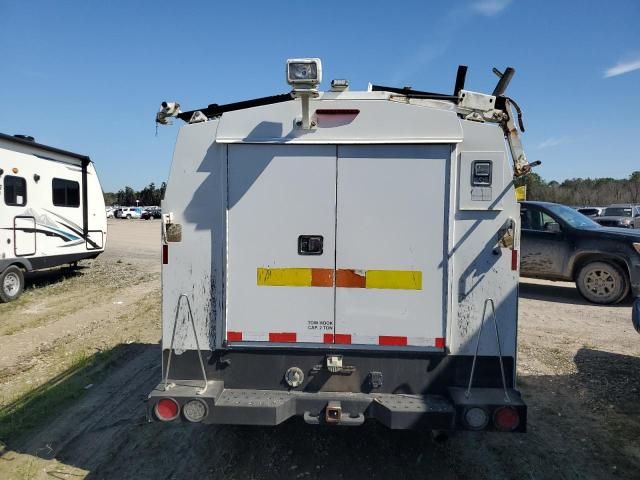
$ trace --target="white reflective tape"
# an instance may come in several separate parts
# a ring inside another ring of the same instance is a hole
[[[269,336],[267,332],[243,332],[243,341],[267,341],[269,340]]]
[[[379,336],[374,336],[358,335],[352,334],[351,341],[352,345],[353,344],[378,345],[379,340]]]

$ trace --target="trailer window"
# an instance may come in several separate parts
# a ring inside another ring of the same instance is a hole
[[[22,177],[6,175],[4,179],[4,200],[6,205],[13,206],[25,206],[27,201],[27,193],[26,180]]]
[[[80,191],[78,182],[55,178],[52,181],[52,193],[53,203],[55,206],[68,207],[79,207],[80,203]]]

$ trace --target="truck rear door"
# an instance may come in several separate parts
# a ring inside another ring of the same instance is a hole
[[[319,343],[332,338],[334,327],[335,203],[336,173],[336,147],[329,145],[243,145],[229,145],[228,157],[227,276],[226,340],[230,342]]]
[[[230,145],[228,157],[228,224],[226,338],[229,342],[314,343],[444,348],[445,274],[447,267],[445,253],[448,207],[447,167],[451,148],[446,145],[334,146],[326,145]]]
[[[370,145],[366,146],[338,146],[335,343],[391,346],[444,347],[445,310],[446,248],[449,194],[447,168],[451,152],[449,145]]]

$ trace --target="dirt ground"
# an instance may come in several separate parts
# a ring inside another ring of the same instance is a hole
[[[640,478],[640,337],[630,325],[630,304],[608,307],[589,305],[581,299],[571,284],[522,280],[519,326],[519,384],[529,408],[528,434],[460,433],[439,444],[422,432],[394,432],[372,424],[357,428],[315,428],[294,420],[274,428],[145,423],[143,399],[160,379],[159,264],[159,221],[112,220],[106,253],[96,260],[84,262],[78,270],[59,269],[30,276],[28,289],[19,301],[0,306],[0,479],[170,479],[193,478],[236,479],[402,479],[406,478],[463,479],[573,479]]]

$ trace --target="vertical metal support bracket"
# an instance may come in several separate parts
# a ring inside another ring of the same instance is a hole
[[[495,310],[495,304],[493,298],[487,298],[484,303],[481,323],[477,339],[475,352],[472,363],[468,387],[465,393],[465,398],[470,398],[476,363],[478,355],[481,338],[486,316],[487,305],[491,304],[492,318],[495,329],[496,339],[498,350],[498,355],[501,373],[505,401],[510,403],[511,401],[508,393],[504,368],[503,359],[501,351],[501,345]]]
[[[315,122],[312,122],[311,118],[310,103],[310,98],[316,98],[320,95],[316,89],[294,89],[291,95],[295,98],[300,98],[301,102],[301,118],[296,122],[299,127],[304,130],[309,130],[315,127]]]
[[[302,128],[306,130],[311,129],[310,108],[310,95],[304,95],[301,97],[302,109]]]
[[[201,351],[199,345],[195,324],[189,299],[187,295],[183,293],[179,296],[176,309],[168,358],[165,372],[164,385],[164,390],[166,391],[175,386],[175,384],[169,384],[168,380],[169,376],[172,355],[174,350],[174,344],[177,325],[181,306],[183,297],[185,299],[188,310],[188,315],[194,336],[204,383],[202,388],[197,390],[196,394],[201,395],[205,393],[208,386],[208,382]]]

